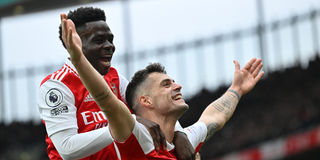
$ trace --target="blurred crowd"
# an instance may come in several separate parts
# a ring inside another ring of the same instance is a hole
[[[284,70],[271,73],[258,83],[256,87],[248,94],[242,97],[237,109],[233,116],[221,131],[217,132],[204,146],[201,151],[201,156],[205,159],[213,157],[218,157],[230,152],[250,147],[253,147],[259,143],[267,140],[271,140],[309,128],[320,124],[320,73],[320,60],[317,56],[314,60],[310,61],[309,66],[304,69],[298,65]],[[182,126],[191,125],[200,115],[202,111],[210,102],[223,94],[227,89],[227,87],[222,87],[214,92],[204,90],[196,96],[187,101],[191,108],[181,119]]]
[[[200,152],[202,159],[208,159],[214,157],[219,157],[230,152],[254,146],[266,140],[272,140],[280,137],[307,129],[320,124],[320,107],[316,106],[320,104],[320,58],[316,57],[314,60],[310,61],[309,66],[304,69],[298,65],[284,70],[271,73],[264,77],[250,93],[242,97],[238,107],[233,116],[221,131],[217,132],[203,147]],[[43,124],[23,123],[14,123],[8,126],[0,123],[0,160],[5,159],[49,159],[46,155],[45,134],[45,130]],[[191,107],[180,120],[181,124],[185,126],[192,124],[197,120],[204,109],[211,101],[219,97],[227,90],[227,86],[223,86],[214,91],[203,90],[195,96],[186,101]]]

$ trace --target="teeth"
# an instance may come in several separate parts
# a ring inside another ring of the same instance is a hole
[[[182,95],[178,95],[173,98],[176,100],[183,98],[182,97]]]
[[[110,65],[110,61],[102,61],[102,63],[104,63],[106,65]]]

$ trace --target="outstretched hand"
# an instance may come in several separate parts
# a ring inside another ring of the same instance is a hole
[[[79,60],[82,55],[82,43],[80,38],[77,32],[74,24],[72,20],[68,19],[65,13],[61,13],[60,16],[61,20],[62,34],[62,39],[67,49],[69,54],[72,61],[76,61]]]
[[[264,75],[264,71],[260,72],[263,65],[261,59],[252,58],[242,69],[240,69],[240,65],[238,61],[235,60],[233,61],[235,65],[234,79],[232,84],[231,89],[238,91],[238,92],[240,95],[241,96],[249,92],[256,84],[262,77]]]

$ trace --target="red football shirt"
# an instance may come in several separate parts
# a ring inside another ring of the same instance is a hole
[[[79,133],[89,132],[93,130],[107,126],[108,122],[106,117],[82,83],[74,67],[70,61],[66,59],[66,62],[61,69],[46,77],[41,83],[39,90],[39,98],[38,103],[40,115],[42,120],[46,126],[47,131],[46,142],[48,146],[47,149],[48,155],[50,159],[62,159],[49,137],[53,134],[66,129],[77,128]],[[104,78],[114,93],[119,99],[124,101],[125,90],[128,82],[123,77],[119,76],[115,68],[110,67],[108,74],[104,76]],[[113,143],[103,149],[83,159],[117,159],[117,158]]]

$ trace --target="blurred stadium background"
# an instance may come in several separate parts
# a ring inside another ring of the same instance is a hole
[[[207,160],[216,159],[227,160],[232,159],[255,160],[283,159],[287,160],[304,159],[320,159],[320,153],[320,63],[320,32],[320,8],[308,11],[265,23],[263,12],[264,7],[262,0],[256,0],[258,19],[256,25],[245,29],[241,28],[229,32],[203,36],[193,39],[133,52],[130,48],[124,49],[123,53],[114,57],[113,64],[120,68],[128,78],[135,71],[151,61],[159,61],[165,65],[170,73],[174,73],[175,77],[186,89],[187,101],[192,108],[179,120],[184,127],[196,121],[206,105],[221,95],[227,88],[233,73],[227,73],[232,65],[230,60],[237,59],[245,61],[247,55],[261,57],[264,62],[265,77],[256,87],[256,88],[242,99],[234,115],[222,130],[214,135],[212,139],[201,149],[201,158]],[[47,159],[45,141],[45,130],[39,119],[36,103],[38,85],[36,81],[59,68],[61,64],[50,64],[35,67],[31,66],[26,68],[5,70],[3,66],[3,54],[1,46],[6,39],[1,39],[2,32],[0,32],[0,140],[0,160],[17,159]],[[54,1],[32,0],[0,0],[0,18],[11,17],[17,17],[21,15],[77,5],[89,5],[94,1],[84,0],[66,0]],[[124,0],[120,3],[125,7],[129,7],[128,3],[134,3],[135,0]],[[131,24],[128,16],[123,23]],[[210,77],[211,73],[216,73],[219,77]],[[27,108],[23,113],[17,111],[22,108]],[[22,113],[25,118],[19,118]],[[102,3],[110,3],[109,0]]]

